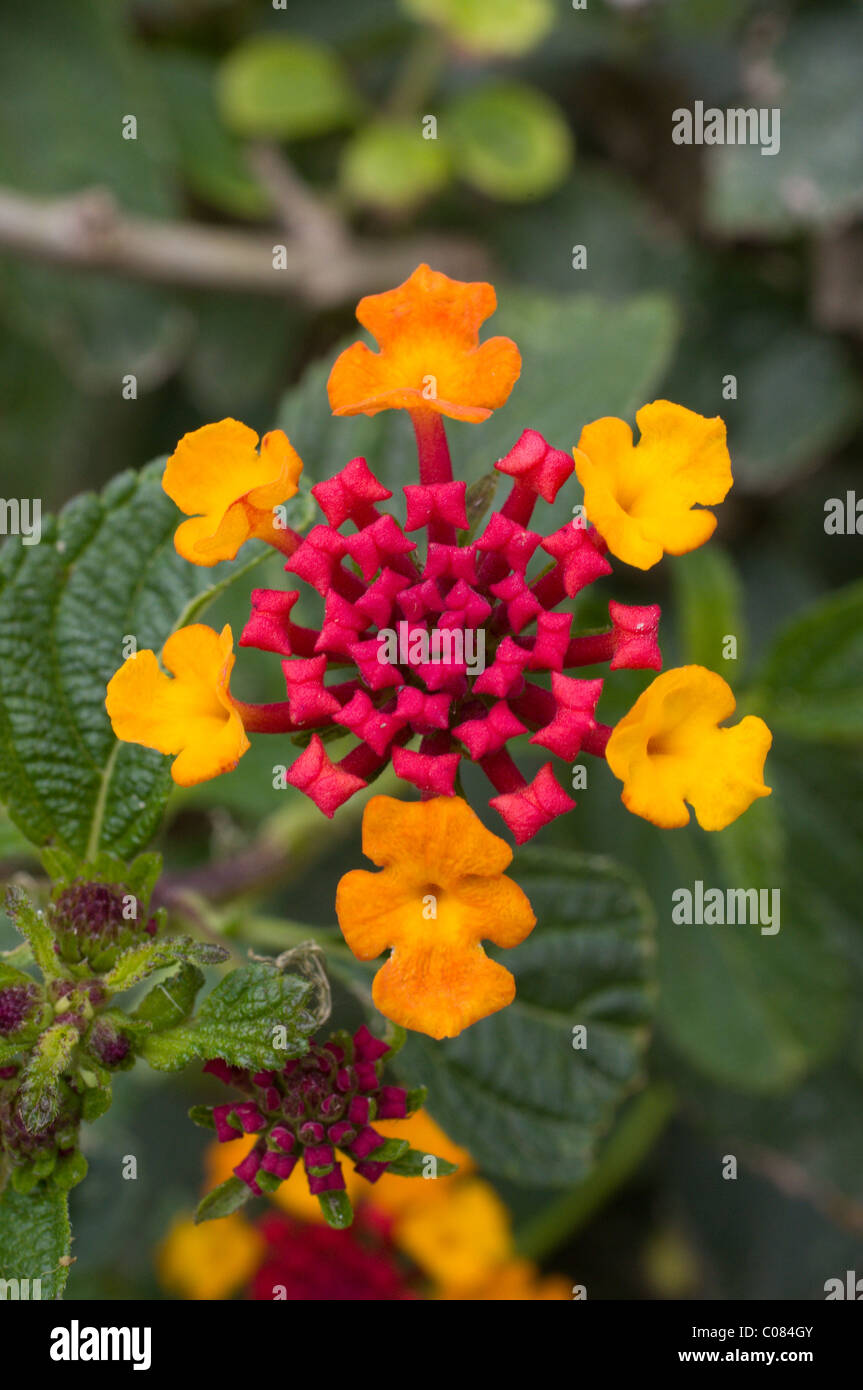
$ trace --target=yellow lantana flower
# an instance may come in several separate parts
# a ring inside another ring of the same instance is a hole
[[[748,716],[732,728],[717,727],[736,710],[735,698],[725,679],[703,667],[692,665],[667,671],[656,678],[616,726],[606,747],[606,757],[613,774],[623,782],[622,800],[629,810],[663,828],[681,827],[690,821],[687,801],[694,809],[699,825],[706,830],[720,830],[738,818],[756,799],[771,794],[763,779],[764,762],[772,741],[771,731],[760,717]]]
[[[229,1297],[248,1282],[261,1262],[266,1248],[265,1242],[257,1230],[237,1212],[220,1220],[195,1224],[192,1219],[180,1219],[175,1221],[157,1251],[157,1266],[159,1279],[164,1288],[188,1300],[219,1300]]]
[[[513,1002],[516,983],[508,970],[486,956],[480,942],[486,937],[501,947],[512,947],[524,940],[537,922],[525,893],[503,873],[513,858],[509,845],[486,829],[461,797],[441,797],[410,804],[377,795],[365,807],[363,819],[363,851],[383,872],[351,871],[340,880],[335,901],[338,920],[346,942],[359,960],[372,961],[390,946],[393,953],[374,978],[372,994],[377,1009],[394,1022],[437,1038],[457,1036],[464,1028]]]
[[[491,284],[456,281],[422,263],[402,285],[384,293],[362,298],[356,310],[357,319],[376,339],[381,349],[376,353],[364,343],[355,343],[338,356],[328,380],[329,401],[334,415],[373,415],[386,408],[431,411],[459,420],[480,422],[505,403],[521,371],[521,356],[515,344],[507,337],[496,337],[479,344],[479,327],[497,308],[496,294]]]
[[[174,679],[164,673],[153,650],[142,650],[127,659],[108,683],[105,704],[116,738],[177,755],[170,770],[174,781],[181,786],[191,786],[233,769],[250,745],[239,712],[229,692],[229,681],[234,662],[232,631],[227,624],[220,633],[205,625],[197,623],[174,632],[164,644],[161,661]]]
[[[572,1297],[572,1285],[566,1276],[559,1274],[541,1275],[531,1261],[513,1258],[492,1270],[477,1284],[466,1288],[460,1285],[446,1287],[439,1297],[444,1300],[477,1301],[570,1301]]]
[[[657,563],[664,553],[680,555],[699,547],[713,534],[717,517],[703,507],[723,501],[733,483],[724,422],[718,417],[708,419],[679,405],[661,400],[643,407],[635,416],[642,436],[635,446],[631,427],[623,420],[608,416],[584,427],[575,453],[575,470],[584,490],[585,512],[615,556],[644,571]]]
[[[275,525],[274,509],[296,494],[303,464],[284,432],[278,429],[263,435],[259,454],[256,431],[230,417],[185,434],[167,463],[161,484],[167,494],[190,519],[179,526],[175,534],[175,549],[187,560],[203,567],[234,558],[242,545],[253,536],[285,549],[286,530]]]
[[[512,1249],[509,1212],[491,1185],[481,1178],[466,1178],[447,1187],[446,1199],[431,1206],[408,1207],[397,1221],[394,1231],[394,1241],[434,1283],[447,1290],[459,1290],[478,1285],[507,1260]]]

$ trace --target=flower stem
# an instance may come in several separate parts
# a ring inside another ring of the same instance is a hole
[[[443,419],[439,412],[428,408],[410,411],[417,444],[420,482],[425,485],[451,482],[453,479],[451,459]]]

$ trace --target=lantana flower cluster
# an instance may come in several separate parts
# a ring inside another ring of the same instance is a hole
[[[352,1210],[338,1153],[350,1159],[356,1175],[375,1184],[409,1149],[408,1140],[386,1139],[372,1126],[375,1119],[404,1119],[422,1104],[426,1092],[382,1083],[382,1064],[392,1050],[390,1044],[376,1037],[363,1024],[353,1036],[339,1032],[322,1045],[312,1042],[304,1057],[288,1060],[280,1072],[266,1070],[253,1073],[213,1058],[204,1069],[244,1094],[245,1099],[215,1106],[209,1112],[219,1143],[231,1142],[244,1134],[257,1135],[256,1142],[232,1171],[256,1195],[275,1192],[301,1161],[310,1194],[318,1198],[331,1225],[350,1225]]]
[[[659,606],[609,602],[609,625],[601,632],[580,632],[572,603],[589,585],[612,575],[611,556],[642,570],[701,545],[717,526],[713,511],[733,484],[724,424],[662,399],[638,411],[639,442],[626,422],[609,416],[586,425],[571,455],[528,426],[494,467],[510,490],[475,532],[476,497],[453,473],[443,419],[480,423],[507,401],[521,371],[519,348],[505,336],[480,341],[480,327],[497,306],[490,284],[463,284],[421,265],[401,287],[361,300],[356,315],[379,346],[357,343],[340,353],[327,383],[331,408],[338,417],[405,408],[411,416],[417,445],[418,477],[404,484],[405,524],[387,509],[393,495],[360,457],[311,489],[324,519],[303,538],[285,525],[283,503],[296,493],[302,463],[281,430],[258,436],[230,418],[186,435],[167,464],[164,487],[190,518],[176,531],[177,550],[196,565],[232,558],[247,538],[265,538],[285,555],[291,588],[253,591],[251,616],[238,641],[281,659],[287,699],[255,706],[232,696],[233,636],[196,623],[171,635],[161,655],[141,651],[118,671],[108,686],[107,707],[117,736],[174,755],[174,780],[186,786],[234,768],[255,732],[281,733],[304,744],[285,776],[329,817],[389,765],[425,808],[421,822],[370,801],[366,851],[381,867],[374,925],[362,899],[370,875],[348,875],[339,893],[338,916],[345,938],[363,960],[395,948],[375,982],[375,1002],[390,1018],[438,1037],[454,1034],[512,999],[481,950],[482,936],[513,946],[533,927],[532,914],[501,884],[507,846],[495,835],[469,833],[459,774],[463,759],[478,764],[492,786],[491,804],[518,845],[575,806],[552,760],[570,764],[582,752],[607,760],[629,810],[667,829],[688,823],[690,805],[703,829],[721,830],[769,790],[762,777],[771,732],[755,715],[725,728],[736,701],[723,677],[694,664],[659,674],[613,730],[597,714],[604,678],[571,674],[586,668],[660,670]],[[577,477],[585,500],[571,522],[547,533],[540,515]],[[294,620],[298,582],[317,593],[322,616],[314,628]],[[518,738],[551,755],[529,779],[511,754]],[[341,732],[355,740],[342,757],[330,757],[329,738]],[[429,896],[446,909],[429,922],[415,909]],[[415,851],[415,870],[394,844],[403,828]],[[511,916],[498,919],[500,894],[507,894]]]

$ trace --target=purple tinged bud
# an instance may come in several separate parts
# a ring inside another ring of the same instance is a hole
[[[331,1171],[323,1175],[307,1174],[308,1187],[311,1194],[316,1195],[328,1191],[345,1189],[345,1182],[340,1165],[336,1163]]]
[[[285,1153],[290,1153],[293,1149],[295,1145],[295,1137],[285,1126],[277,1125],[272,1128],[269,1135],[269,1140]]]
[[[402,1088],[388,1085],[381,1087],[377,1100],[377,1118],[382,1119],[402,1119],[407,1117],[407,1092]]]
[[[387,1169],[389,1165],[385,1162],[361,1161],[355,1165],[354,1171],[371,1183],[377,1182]]]
[[[354,1088],[355,1078],[353,1068],[341,1068],[338,1072],[336,1078],[336,1089],[345,1094]]]
[[[335,1160],[333,1148],[328,1144],[319,1144],[307,1147],[304,1152],[304,1161],[307,1171],[323,1170],[328,1171]]]
[[[241,1162],[233,1170],[234,1174],[249,1187],[255,1195],[261,1195],[261,1189],[254,1179],[261,1165],[262,1159],[259,1152],[256,1148],[251,1150]]]
[[[264,1107],[269,1113],[273,1113],[279,1110],[282,1098],[281,1094],[275,1086],[266,1087],[264,1094]]]
[[[229,1117],[235,1109],[234,1105],[230,1103],[214,1107],[212,1111],[218,1142],[226,1142],[236,1139],[242,1131],[232,1123]]]
[[[89,1036],[89,1045],[92,1051],[104,1065],[110,1067],[120,1065],[129,1053],[131,1045],[129,1039],[104,1019],[97,1019],[92,1026]]]
[[[368,1157],[385,1142],[383,1138],[373,1128],[366,1126],[358,1135],[351,1146],[351,1156],[362,1160]]]
[[[307,1145],[310,1144],[320,1143],[324,1138],[325,1131],[323,1125],[318,1122],[309,1121],[302,1125],[299,1131],[299,1137],[302,1143]]]
[[[211,1074],[219,1079],[225,1084],[231,1084],[233,1077],[233,1070],[224,1060],[216,1058],[206,1062],[203,1068],[203,1072]]]
[[[297,1160],[296,1158],[285,1154],[279,1154],[269,1149],[264,1155],[261,1164],[263,1170],[282,1180],[288,1178],[292,1172]]]
[[[354,1035],[354,1043],[356,1051],[356,1060],[364,1062],[378,1060],[390,1050],[389,1045],[376,1038],[364,1024]]]
[[[354,1126],[348,1121],[341,1120],[330,1126],[327,1132],[327,1136],[330,1142],[339,1147],[347,1147],[352,1141],[357,1132]]]
[[[252,1079],[253,1083],[260,1088],[265,1088],[273,1086],[276,1081],[276,1074],[271,1071],[263,1070],[253,1074]]]
[[[265,1128],[267,1121],[254,1102],[242,1102],[232,1107],[240,1122],[245,1133],[251,1133],[258,1132]]]
[[[348,1111],[348,1117],[354,1124],[363,1125],[367,1124],[370,1118],[370,1101],[364,1097],[355,1097],[351,1102]]]
[[[20,985],[16,984],[0,989],[0,1036],[8,1036],[20,1029],[34,1008],[38,993],[36,985]]]
[[[359,1061],[354,1065],[359,1089],[366,1092],[374,1091],[378,1088],[379,1082],[375,1064],[369,1061]]]

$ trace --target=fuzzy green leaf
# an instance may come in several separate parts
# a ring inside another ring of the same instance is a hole
[[[249,1186],[233,1175],[220,1184],[204,1197],[197,1207],[194,1219],[196,1224],[230,1215],[244,1205],[253,1195]]]
[[[26,1296],[19,1284],[19,1294],[30,1299],[39,1297],[43,1300],[60,1298],[68,1277],[68,1267],[59,1262],[69,1256],[71,1241],[66,1192],[41,1184],[25,1197],[8,1185],[0,1195],[0,1279],[31,1280]],[[38,1294],[33,1289],[33,1280],[41,1280]]]
[[[46,1129],[58,1113],[60,1099],[59,1080],[68,1066],[80,1035],[75,1025],[59,1022],[45,1032],[32,1052],[24,1071],[20,1092],[19,1108],[23,1122],[31,1133],[38,1133]]]
[[[194,1058],[223,1058],[229,1065],[258,1069],[282,1067],[288,1058],[302,1055],[308,1048],[307,1039],[316,1023],[305,1007],[311,987],[307,981],[280,971],[274,964],[254,964],[231,971],[208,995],[195,1018],[188,1023],[164,1031],[147,1039],[141,1053],[156,1070],[178,1070]]]

